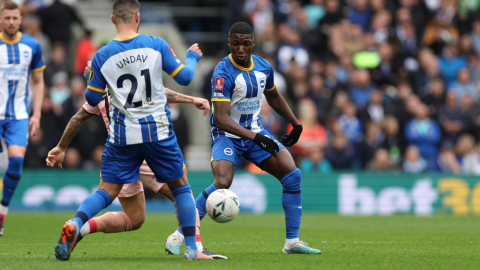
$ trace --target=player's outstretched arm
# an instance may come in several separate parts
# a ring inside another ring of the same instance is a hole
[[[276,112],[290,123],[293,127],[292,131],[288,134],[281,138],[281,143],[287,146],[291,146],[295,144],[298,140],[300,136],[303,129],[302,126],[293,113],[283,97],[277,90],[275,86],[272,90],[268,91],[264,91],[264,94],[268,103]]]
[[[171,49],[165,49],[162,55],[162,63],[164,68],[177,83],[185,86],[189,84],[193,79],[195,74],[197,62],[202,58],[203,54],[199,47],[197,43],[195,43],[188,49],[186,58],[185,65],[181,65],[174,69],[178,64],[176,57],[174,54],[167,51]],[[168,72],[168,70],[172,70],[174,72]]]
[[[40,71],[32,72],[32,88],[34,93],[33,96],[33,115],[31,116],[29,124],[30,136],[36,135],[40,127],[41,109],[43,101],[44,93],[44,74],[43,70]]]
[[[203,110],[203,116],[206,116],[210,109],[210,105],[208,100],[202,98],[194,97],[182,94],[174,91],[165,87],[164,89],[167,100],[170,103],[190,103],[200,110]]]
[[[276,157],[276,153],[279,149],[278,145],[271,138],[262,135],[258,133],[253,132],[234,121],[230,116],[231,106],[230,102],[218,101],[214,101],[213,104],[216,124],[219,129],[238,136],[252,140],[255,143],[264,150]]]
[[[62,164],[65,156],[65,152],[68,145],[78,131],[85,122],[94,116],[94,115],[86,113],[83,109],[80,109],[69,121],[59,142],[58,145],[49,152],[46,160],[47,166],[52,167],[57,163],[60,168],[62,168]]]

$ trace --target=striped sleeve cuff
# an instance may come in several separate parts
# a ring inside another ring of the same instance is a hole
[[[46,65],[43,65],[42,67],[30,70],[32,71],[30,72],[36,72],[43,71],[46,67]]]
[[[91,86],[92,85],[88,85],[87,88],[94,91],[102,93],[106,92],[105,91],[105,89],[103,89]]]
[[[181,64],[174,72],[170,74],[171,79],[172,78],[176,76],[180,70],[182,70],[184,66],[184,64]]]
[[[231,102],[231,100],[229,99],[222,99],[218,98],[214,98],[210,100],[213,102],[214,101],[227,102]]]

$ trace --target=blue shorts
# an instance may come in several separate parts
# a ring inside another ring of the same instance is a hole
[[[29,119],[23,119],[21,120],[0,120],[0,139],[3,138],[8,148],[11,145],[17,145],[27,147],[28,141]],[[0,153],[2,150],[0,145],[0,147]]]
[[[233,162],[235,169],[241,156],[243,156],[248,160],[255,164],[257,167],[261,168],[260,166],[261,162],[270,157],[272,155],[266,151],[262,149],[251,140],[242,138],[238,139],[230,138],[225,136],[221,136],[214,139],[212,143],[212,161],[227,160]],[[267,135],[277,143],[280,149],[286,148],[268,133],[270,132],[264,130],[258,133],[262,135]]]
[[[101,177],[103,181],[118,184],[126,184],[135,182],[140,180],[139,169],[144,159],[154,174],[158,182],[167,183],[174,181],[183,177],[184,172],[183,168],[184,158],[177,142],[176,136],[173,134],[168,138],[161,141],[138,144],[120,146],[109,142],[106,143],[104,152],[102,156]]]

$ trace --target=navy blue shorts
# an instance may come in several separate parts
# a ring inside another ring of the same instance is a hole
[[[3,138],[8,148],[11,145],[17,145],[27,147],[28,141],[29,119],[23,119],[21,120],[0,120],[0,139]],[[0,153],[1,151],[1,145],[0,147]]]
[[[238,139],[230,138],[225,136],[221,136],[215,138],[212,143],[212,161],[227,160],[233,162],[235,169],[241,156],[244,156],[248,160],[255,164],[256,166],[260,167],[261,162],[270,157],[272,155],[266,151],[262,149],[251,140],[242,138]],[[270,135],[268,131],[264,130],[258,133],[265,135],[269,137],[275,141],[278,145],[280,149],[285,148],[283,145]]]
[[[168,138],[161,141],[138,144],[120,146],[107,142],[102,156],[101,177],[103,181],[118,184],[126,184],[136,182],[140,178],[139,173],[139,169],[144,159],[154,174],[158,182],[167,183],[174,181],[183,177],[184,172],[183,168],[184,158],[177,142],[176,136],[173,134]]]

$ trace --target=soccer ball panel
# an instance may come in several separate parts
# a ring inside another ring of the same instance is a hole
[[[235,193],[227,189],[220,189],[210,194],[207,200],[206,206],[208,215],[215,221],[221,223],[225,223],[230,221],[234,219],[237,215],[240,209],[240,203],[238,198]]]

